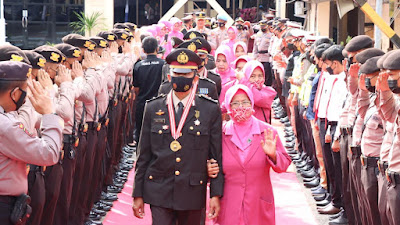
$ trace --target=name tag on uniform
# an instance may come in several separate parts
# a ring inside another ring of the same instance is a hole
[[[207,95],[209,92],[208,88],[199,88],[199,94],[202,94]]]
[[[154,121],[156,123],[165,123],[165,119],[163,118],[155,118]]]

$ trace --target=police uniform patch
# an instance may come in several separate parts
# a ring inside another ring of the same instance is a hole
[[[209,91],[208,88],[199,88],[199,94],[201,94],[208,95]]]

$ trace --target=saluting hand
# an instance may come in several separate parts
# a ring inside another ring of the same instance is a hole
[[[266,129],[268,130],[264,130],[264,138],[265,139],[261,140],[261,145],[266,155],[268,155],[271,160],[275,163],[276,163],[276,152],[277,136],[279,135],[275,134],[271,128]]]
[[[57,85],[59,86],[63,83],[65,82],[72,81],[71,72],[70,70],[63,65],[60,65],[58,69],[58,71],[57,75],[54,80]]]
[[[134,216],[140,219],[143,219],[145,215],[144,207],[144,203],[143,198],[139,197],[135,197],[134,199],[132,208],[134,213]]]
[[[387,72],[383,72],[385,73],[380,74],[378,79],[379,83],[379,87],[380,91],[384,92],[385,91],[390,91],[390,89],[388,85],[388,80],[389,74]]]
[[[38,113],[43,115],[48,114],[50,114],[54,112],[52,100],[48,95],[47,93],[40,84],[40,83],[34,80],[33,79],[32,83],[28,83],[28,87],[32,94],[28,96],[34,108]]]
[[[365,74],[361,74],[359,79],[358,82],[359,80],[358,84],[359,88],[364,91],[368,91],[365,84],[365,79],[366,75]]]
[[[358,78],[358,73],[360,68],[360,64],[359,63],[355,63],[351,65],[349,71],[348,70],[349,75],[353,77]]]
[[[45,70],[41,69],[38,72],[37,77],[38,81],[42,86],[43,88],[48,89],[52,89],[53,87],[53,83],[49,75]]]
[[[123,53],[131,53],[132,49],[131,50],[131,46],[129,42],[125,42],[123,46]]]
[[[118,53],[118,45],[115,41],[111,43],[109,49],[110,52],[113,53]]]
[[[84,74],[82,66],[78,61],[74,61],[76,62],[73,62],[72,66],[71,75],[72,79],[74,79],[78,77],[83,77]]]

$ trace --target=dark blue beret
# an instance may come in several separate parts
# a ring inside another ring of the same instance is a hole
[[[31,66],[27,64],[22,62],[12,61],[1,61],[0,64],[0,80],[11,81],[26,81],[30,75],[31,71]]]

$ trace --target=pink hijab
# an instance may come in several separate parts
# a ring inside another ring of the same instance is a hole
[[[252,60],[253,59],[249,56],[247,55],[243,55],[239,57],[233,62],[233,68],[235,68],[236,70],[237,63],[242,60],[246,62],[246,63]]]
[[[245,76],[242,80],[250,81],[249,80],[252,74],[256,68],[260,68],[262,71],[265,78],[265,74],[264,67],[261,62],[260,62],[256,60],[251,60],[246,63],[247,64],[243,67],[243,71]]]
[[[237,123],[232,120],[228,121],[225,125],[224,130],[225,135],[231,135],[231,140],[239,149],[243,151],[247,149],[251,144],[252,137],[256,132],[259,128],[256,118],[253,115],[249,120],[239,123]],[[245,93],[248,97],[251,102],[253,108],[254,106],[253,92],[247,87],[243,85],[239,84],[231,87],[226,93],[224,102],[227,108],[229,115],[232,111],[230,105],[230,104],[234,96],[238,94]]]
[[[241,46],[244,50],[247,55],[248,51],[246,43],[242,41],[239,41],[235,43],[233,47],[233,52],[235,56],[235,53],[238,46]]]
[[[235,55],[234,54],[234,44],[236,43],[236,39],[237,33],[238,32],[236,27],[232,27],[232,26],[227,29],[227,32],[232,31],[234,31],[235,34],[234,39],[228,39],[221,42],[221,45],[227,45],[230,49],[231,53],[234,59]]]
[[[172,26],[173,26],[171,22],[167,21],[159,21],[159,23],[164,24],[168,29],[170,32],[172,30]]]
[[[215,61],[216,59],[217,61],[218,55],[222,54],[221,55],[225,56],[228,65],[228,69],[227,70],[223,72],[218,70],[218,68],[216,68],[216,72],[221,76],[222,84],[223,85],[227,83],[231,80],[236,79],[235,71],[231,68],[231,64],[233,61],[233,57],[231,51],[231,50],[228,46],[224,45],[222,45],[218,47],[215,53]]]

